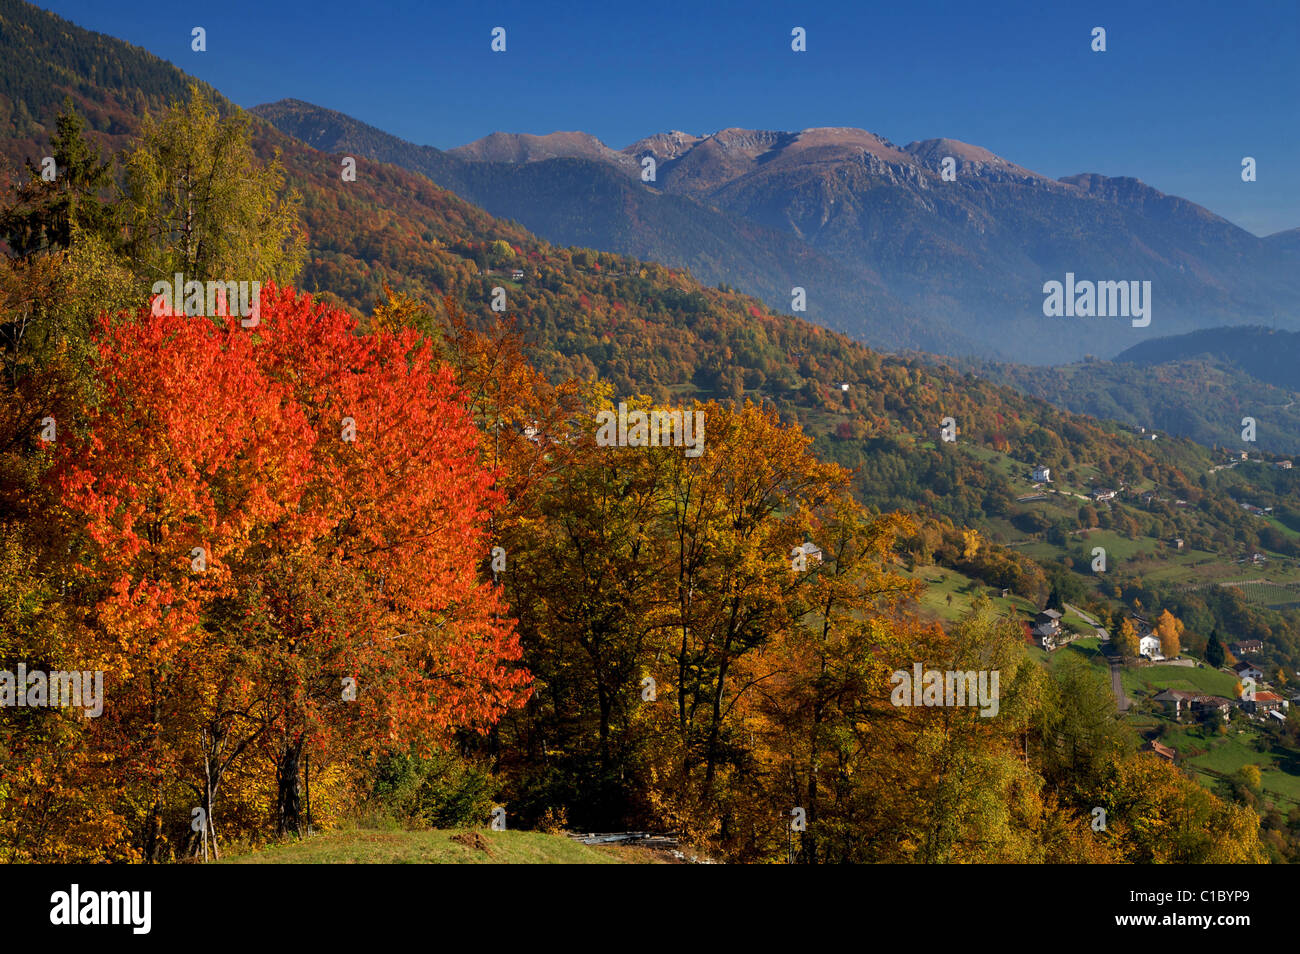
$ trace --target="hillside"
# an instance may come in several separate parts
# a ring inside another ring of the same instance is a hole
[[[1205,445],[1247,448],[1241,440],[1242,418],[1249,416],[1257,420],[1256,448],[1281,454],[1300,454],[1300,333],[1255,326],[1209,329],[1182,335],[1157,338],[1124,351],[1110,362],[1093,359],[1050,368],[991,362],[957,361],[956,365],[1073,411],[1184,436]]]
[[[1213,359],[1232,366],[1267,384],[1291,391],[1300,391],[1300,333],[1258,326],[1208,329],[1184,335],[1158,338],[1130,348],[1115,357],[1115,362],[1148,367],[1172,362],[1199,359]]]
[[[1068,410],[1192,439],[1202,445],[1262,451],[1283,456],[1300,454],[1300,398],[1294,389],[1274,384],[1245,370],[1241,364],[1208,351],[1154,362],[1087,360],[1049,368],[992,362],[958,361],[953,364]],[[1257,420],[1255,444],[1241,441],[1243,417]],[[1277,379],[1284,379],[1287,373],[1280,368]]]

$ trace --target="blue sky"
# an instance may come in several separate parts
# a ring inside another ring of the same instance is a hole
[[[136,43],[207,81],[244,107],[291,96],[344,112],[414,142],[449,148],[498,130],[538,133],[581,128],[617,148],[668,128],[703,134],[730,127],[794,130],[815,126],[858,126],[900,143],[945,136],[979,145],[1053,178],[1081,172],[1134,176],[1165,192],[1184,196],[1260,235],[1300,226],[1300,10],[1295,0],[1076,4],[933,2],[676,3],[596,2],[469,3],[319,0],[290,4],[274,0],[192,3],[158,0],[105,4],[100,0],[44,0],[40,5],[80,25]],[[507,29],[507,53],[490,52],[490,30],[497,25]],[[1258,182],[1241,182],[1241,159],[1249,154],[1258,161]],[[789,50],[793,26],[807,29],[808,53]],[[208,52],[190,51],[191,27],[207,29]],[[1108,52],[1090,51],[1091,29],[1106,27]]]

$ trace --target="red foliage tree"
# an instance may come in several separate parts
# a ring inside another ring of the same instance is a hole
[[[360,335],[348,314],[270,285],[262,289],[259,326],[245,330],[237,318],[204,319],[143,313],[104,321],[98,334],[104,401],[91,415],[87,434],[69,440],[55,473],[67,511],[86,528],[82,586],[99,588],[85,632],[113,686],[103,738],[123,753],[149,791],[146,853],[158,837],[171,780],[185,777],[208,805],[232,763],[261,754],[275,766],[279,827],[297,829],[299,760],[306,746],[326,757],[432,743],[456,729],[484,729],[527,697],[529,676],[516,665],[521,649],[494,587],[480,577],[494,474],[480,463],[479,437],[449,368],[434,362],[431,343],[411,328]]]

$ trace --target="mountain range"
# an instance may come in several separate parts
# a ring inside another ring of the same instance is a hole
[[[1083,174],[1053,180],[970,144],[937,138],[900,146],[865,130],[837,127],[788,132],[726,129],[704,137],[677,131],[650,136],[618,151],[585,132],[564,132],[541,136],[500,132],[450,150],[414,145],[343,114],[292,99],[252,109],[282,131],[325,152],[363,156],[416,171],[493,214],[514,220],[551,241],[602,249],[688,268],[705,284],[725,283],[760,298],[775,310],[791,312],[793,287],[806,289],[807,318],[884,350],[911,349],[1032,364],[1066,363],[1090,355],[1107,358],[1150,339],[1242,323],[1300,329],[1300,229],[1260,238],[1189,201],[1163,193],[1139,180]],[[1151,325],[1137,328],[1125,317],[1045,318],[1043,284],[1066,280],[1067,272],[1087,281],[1151,281]],[[653,182],[641,180],[647,158],[654,161]]]

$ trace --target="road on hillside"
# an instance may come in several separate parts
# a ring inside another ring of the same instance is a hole
[[[1121,666],[1118,659],[1112,658],[1110,662],[1111,672],[1112,691],[1116,698],[1117,710],[1122,714],[1126,713],[1132,704],[1124,692],[1121,677]]]
[[[1087,613],[1082,610],[1078,607],[1068,603],[1063,603],[1066,610],[1075,614],[1095,628],[1098,626],[1098,621]]]
[[[1090,615],[1072,604],[1064,603],[1063,605],[1066,610],[1075,614],[1095,629],[1103,645],[1102,650],[1108,657],[1111,673],[1112,692],[1115,698],[1118,712],[1125,713],[1131,707],[1132,702],[1126,695],[1122,686],[1120,657],[1110,644],[1110,637],[1108,632],[1098,625],[1098,621]]]

